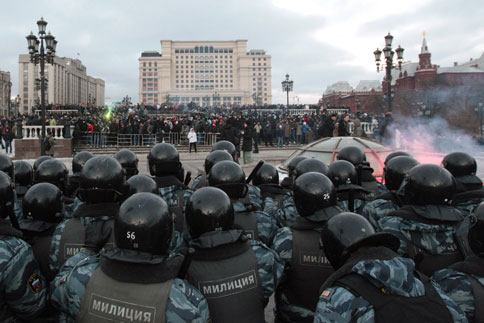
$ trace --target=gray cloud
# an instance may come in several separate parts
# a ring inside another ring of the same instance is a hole
[[[294,93],[310,103],[315,102],[327,85],[340,80],[348,80],[354,85],[361,79],[382,79],[375,71],[372,52],[377,47],[382,47],[384,35],[390,30],[395,37],[395,42],[406,48],[406,59],[416,61],[421,41],[421,31],[427,31],[429,45],[434,63],[444,66],[480,56],[483,50],[484,34],[481,22],[484,10],[479,0],[471,0],[458,4],[450,0],[429,0],[414,8],[410,6],[400,11],[396,1],[391,14],[385,15],[385,5],[376,11],[360,1],[305,1],[320,8],[305,14],[293,7],[283,9],[267,0],[155,1],[140,1],[88,0],[70,1],[53,0],[41,2],[7,2],[2,5],[3,16],[0,22],[0,39],[4,44],[0,54],[0,69],[11,71],[14,84],[12,94],[17,94],[18,78],[18,54],[27,52],[25,36],[32,30],[36,30],[36,22],[42,14],[49,23],[48,27],[59,41],[57,54],[74,58],[80,52],[80,58],[87,67],[88,74],[106,80],[106,96],[118,101],[127,93],[137,102],[138,82],[138,57],[143,50],[160,50],[160,39],[196,40],[249,39],[248,48],[264,48],[272,57],[272,80],[275,103],[285,102],[285,96],[280,90],[280,83],[287,72],[294,81]],[[332,3],[326,11],[322,9],[326,2]]]

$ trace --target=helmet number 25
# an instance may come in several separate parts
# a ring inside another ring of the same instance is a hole
[[[133,240],[135,240],[135,233],[134,231],[130,232],[132,231],[127,231],[127,238]]]

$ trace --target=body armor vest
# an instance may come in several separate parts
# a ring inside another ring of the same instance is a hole
[[[290,303],[306,308],[314,312],[318,303],[319,288],[324,282],[334,271],[332,267],[319,244],[320,238],[320,233],[316,230],[322,228],[325,222],[312,222],[304,218],[298,217],[292,227],[293,236],[292,257],[290,266],[287,272],[287,284],[284,288],[284,292],[287,296]],[[304,322],[312,322],[313,318],[309,317]]]
[[[410,241],[406,241],[409,257],[415,261],[417,270],[430,277],[435,271],[447,268],[451,265],[464,259],[463,254],[459,248],[456,237],[455,239],[455,243],[451,244],[446,250],[439,254],[432,254],[416,246]],[[432,206],[432,209],[429,209],[427,213],[428,217],[421,217],[422,212],[418,213],[414,210],[420,208],[417,206],[405,206],[391,214],[405,219],[428,224],[442,225],[443,224],[457,226],[463,218],[458,218],[455,213],[446,212],[445,208],[442,208],[440,212],[439,207]],[[433,211],[442,213],[433,215]]]
[[[416,297],[406,297],[399,295],[387,294],[376,287],[363,277],[355,273],[353,273],[338,280],[335,285],[343,287],[355,295],[356,297],[361,296],[372,305],[375,319],[375,323],[384,322],[400,323],[417,322],[439,323],[448,322],[453,322],[453,319],[449,311],[443,302],[440,296],[427,278],[422,279],[425,289],[425,295]]]
[[[237,226],[241,227],[244,231],[248,238],[254,240],[260,240],[259,235],[257,223],[257,219],[256,215],[252,212],[249,212],[246,211],[242,212],[238,212],[235,214],[234,223]]]
[[[55,225],[54,227],[50,229],[45,232],[39,233],[29,239],[29,243],[31,244],[34,255],[39,265],[41,272],[48,282],[52,281],[55,277],[55,274],[51,270],[49,264],[50,257],[49,256],[50,252],[50,248],[52,241],[52,235],[55,229]]]
[[[155,284],[145,284],[129,283],[115,280],[106,275],[99,266],[89,281],[83,296],[78,317],[78,322],[83,323],[114,322],[145,322],[162,323],[166,322],[166,305],[173,281],[173,279]]]
[[[264,308],[265,304],[264,295],[255,255],[251,248],[250,241],[243,242],[236,242],[209,249],[197,249],[194,254],[187,275],[187,280],[191,283],[204,295],[208,302],[212,322],[216,323],[220,322],[243,323],[247,322],[264,323]]]

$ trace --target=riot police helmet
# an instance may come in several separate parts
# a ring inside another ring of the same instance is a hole
[[[297,211],[303,217],[309,216],[320,210],[337,204],[337,195],[335,187],[329,178],[325,175],[315,172],[309,172],[298,177],[295,181],[293,190],[294,194],[294,200]]]
[[[80,186],[78,192],[78,197],[84,202],[96,203],[107,202],[118,202],[125,192],[126,184],[123,170],[119,162],[112,157],[106,156],[95,156],[87,161],[81,172],[80,179]]]
[[[228,152],[224,150],[216,150],[212,152],[206,157],[204,165],[205,173],[206,174],[208,174],[213,166],[217,163],[224,160],[233,161],[233,159],[232,155]]]
[[[220,188],[232,198],[241,198],[246,196],[247,192],[247,186],[245,180],[245,174],[241,166],[235,162],[231,161],[221,161],[213,166],[209,173],[207,177],[208,182],[210,186],[214,186]]]
[[[157,255],[163,255],[167,254],[171,239],[174,225],[172,216],[168,205],[161,197],[151,193],[144,192],[135,194],[130,197],[121,204],[119,211],[119,215],[115,217],[114,224],[115,243],[118,248],[125,249]]]
[[[33,165],[34,176],[35,176],[35,172],[42,162],[45,162],[43,161],[54,159],[53,157],[49,156],[40,156],[40,157],[36,159]]]
[[[229,230],[233,227],[234,221],[234,210],[229,196],[223,191],[215,187],[203,187],[194,192],[188,200],[186,208],[186,219],[190,234],[192,238],[196,239],[202,234],[208,232],[220,230]]]
[[[33,169],[31,164],[25,161],[21,160],[14,162],[14,174],[15,183],[18,185],[26,187],[31,185],[33,180]]]
[[[159,143],[152,147],[147,157],[150,173],[153,176],[165,176],[172,175],[176,176],[180,174],[180,169],[182,166],[180,162],[178,150],[171,144],[165,143]]]
[[[12,181],[14,181],[14,167],[13,163],[11,159],[8,155],[4,154],[0,154],[0,171],[2,171],[4,172],[11,177]]]
[[[365,218],[358,214],[350,212],[343,212],[332,217],[326,222],[321,233],[321,240],[325,254],[331,264],[336,270],[342,266],[350,256],[354,252],[359,248],[365,246],[381,246],[389,248],[395,252],[398,250],[400,243],[399,239],[390,233],[376,233],[370,222]]]
[[[357,184],[358,179],[356,170],[353,164],[345,160],[339,160],[332,163],[329,167],[329,177],[337,189],[342,188],[348,187],[349,188]]]
[[[297,157],[292,158],[289,163],[287,167],[288,171],[288,176],[291,177],[294,175],[294,171],[299,162],[303,161],[303,160],[307,159],[307,157],[301,156],[295,156]]]
[[[405,177],[413,167],[419,164],[419,162],[413,158],[408,156],[397,156],[399,157],[392,158],[386,165],[384,169],[385,170],[384,174],[385,185],[390,191],[398,190]]]
[[[41,163],[35,172],[35,183],[47,182],[55,185],[62,190],[64,190],[66,186],[67,181],[68,171],[65,165],[61,161],[54,159],[50,159],[52,160],[47,160]]]
[[[9,212],[13,212],[15,200],[15,196],[14,185],[9,175],[2,171],[0,171],[0,215],[3,219],[8,216]]]
[[[29,188],[23,199],[22,205],[22,209],[24,217],[29,220],[36,220],[51,223],[59,223],[63,218],[63,208],[62,193],[58,187],[50,183],[38,183]]]
[[[403,151],[395,151],[387,155],[387,156],[384,162],[384,166],[385,165],[392,159],[396,157],[403,156],[412,157],[411,154],[408,153]]]
[[[315,172],[327,175],[329,174],[329,168],[325,163],[318,159],[312,158],[307,158],[307,159],[300,161],[295,168],[294,173],[295,178],[297,178],[302,175],[309,172]]]
[[[131,177],[127,180],[128,191],[127,195],[130,196],[137,193],[147,192],[155,194],[159,194],[159,189],[158,191],[157,183],[150,177],[146,175],[138,174],[140,175],[135,175]]]
[[[445,156],[442,162],[442,166],[450,172],[454,177],[456,181],[466,184],[478,184],[482,185],[482,181],[476,176],[477,166],[476,160],[468,154],[463,152],[454,152]]]
[[[278,185],[279,183],[279,175],[277,169],[272,164],[268,163],[264,163],[256,173],[252,181],[253,185],[257,186],[265,184],[273,184]]]
[[[444,168],[433,164],[422,164],[414,167],[410,170],[403,183],[405,200],[406,204],[417,205],[427,205],[431,204],[438,205],[447,205],[451,203],[452,198],[456,192],[456,183],[451,173]]]
[[[94,155],[90,152],[86,151],[82,151],[77,153],[76,154],[73,158],[72,163],[72,172],[77,175],[81,172],[84,165],[90,158],[94,157]]]
[[[114,158],[117,159],[125,171],[126,177],[127,179],[139,173],[138,168],[138,163],[139,161],[136,155],[131,150],[127,149],[122,149],[115,154]]]
[[[237,159],[237,151],[235,146],[232,142],[224,140],[223,140],[215,143],[212,148],[212,151],[216,151],[220,150],[228,152],[233,158],[234,161],[238,160]]]
[[[346,146],[340,150],[337,156],[337,160],[345,160],[351,163],[355,166],[357,166],[363,163],[366,159],[364,152],[359,148],[355,146]]]

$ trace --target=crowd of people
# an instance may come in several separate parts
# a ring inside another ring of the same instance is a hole
[[[1,271],[0,318],[2,322],[32,321],[59,322],[266,322],[265,309],[273,294],[275,322],[482,322],[484,298],[484,184],[476,175],[476,160],[468,154],[456,152],[444,156],[441,165],[421,164],[406,152],[396,151],[386,156],[383,182],[377,181],[363,151],[353,145],[341,149],[330,166],[317,159],[297,156],[289,160],[287,177],[283,178],[272,164],[259,163],[249,175],[240,167],[237,148],[231,141],[223,140],[215,143],[204,164],[204,172],[193,178],[185,172],[176,147],[168,143],[154,144],[148,155],[149,175],[139,174],[137,156],[127,148],[119,151],[113,156],[95,156],[87,151],[78,152],[72,160],[72,174],[68,174],[65,164],[49,156],[41,157],[32,165],[25,161],[12,161],[6,154],[0,154],[0,257]],[[249,122],[244,121],[240,133],[245,138]]]

